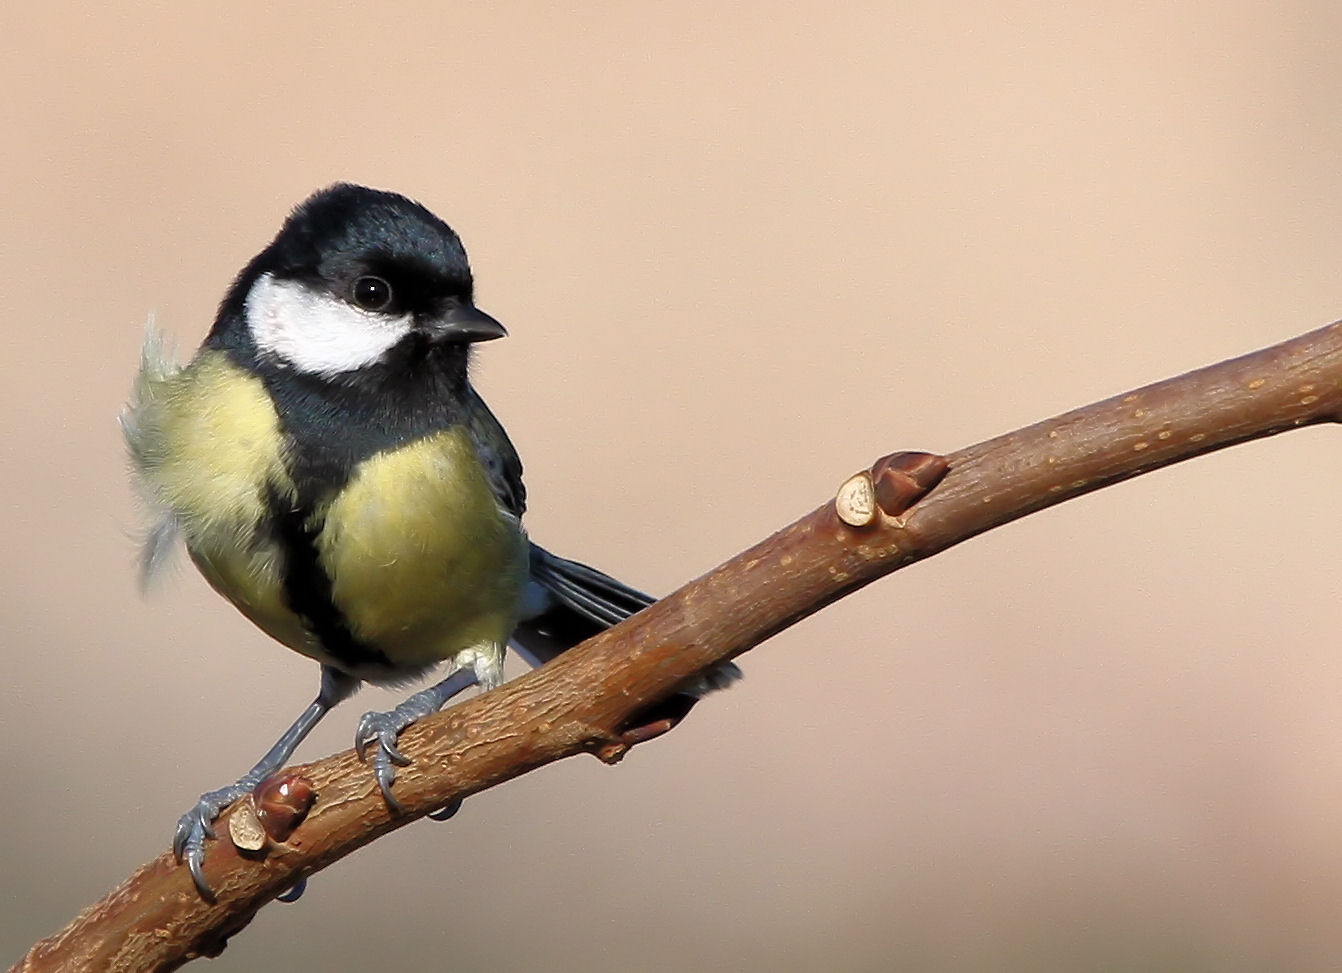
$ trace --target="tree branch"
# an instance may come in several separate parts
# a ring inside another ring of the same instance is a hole
[[[938,458],[915,454],[885,458],[843,485],[837,509],[833,500],[623,623],[531,674],[413,725],[400,740],[415,762],[397,777],[396,792],[408,813],[393,818],[366,767],[349,751],[285,772],[289,781],[314,788],[318,798],[291,834],[274,827],[259,853],[242,852],[228,837],[231,818],[255,814],[249,801],[238,802],[216,826],[221,840],[210,843],[204,869],[218,899],[202,902],[187,872],[166,853],[140,868],[105,899],[86,909],[62,931],[35,945],[14,970],[172,969],[199,955],[216,955],[263,905],[302,879],[375,839],[442,806],[564,757],[587,752],[613,763],[632,745],[675,723],[676,714],[658,714],[654,707],[692,675],[746,651],[772,635],[877,578],[1007,522],[1104,486],[1231,445],[1342,415],[1342,321],[1277,345],[1100,402],[964,449],[947,457],[949,471],[923,500],[903,510],[943,472]]]

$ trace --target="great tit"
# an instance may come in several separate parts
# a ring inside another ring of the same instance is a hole
[[[269,636],[322,664],[319,695],[253,768],[232,785],[207,793],[178,821],[173,846],[203,895],[211,897],[201,866],[213,821],[225,807],[282,767],[317,722],[363,682],[401,685],[446,662],[448,677],[388,712],[364,714],[355,738],[392,809],[395,767],[410,762],[395,746],[400,732],[474,682],[488,690],[502,682],[504,649],[510,643],[535,665],[648,605],[653,599],[593,568],[552,555],[529,541],[521,523],[525,502],[521,463],[506,433],[468,381],[472,345],[505,336],[504,326],[475,306],[468,258],[456,233],[425,207],[401,195],[340,183],[312,195],[294,210],[271,243],[237,275],[200,350],[186,366],[176,365],[152,332],[122,422],[136,480],[153,518],[140,563],[146,581],[179,536],[205,579]],[[693,696],[729,682],[738,672],[729,664],[684,688]]]

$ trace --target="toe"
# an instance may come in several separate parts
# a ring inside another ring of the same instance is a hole
[[[396,774],[395,764],[383,753],[379,752],[374,759],[374,769],[375,777],[385,801],[393,813],[398,814],[403,813],[403,807],[393,794],[392,789]]]
[[[195,885],[202,898],[209,902],[215,902],[215,896],[204,875],[203,866],[204,852],[203,845],[187,847],[185,860]]]

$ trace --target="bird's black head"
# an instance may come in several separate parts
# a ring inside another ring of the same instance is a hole
[[[505,335],[501,324],[474,307],[472,278],[465,250],[455,232],[425,207],[399,194],[339,183],[312,195],[295,209],[270,245],[247,265],[226,295],[207,344],[227,349],[255,367],[282,369],[343,384],[436,364],[464,372],[469,344]]]

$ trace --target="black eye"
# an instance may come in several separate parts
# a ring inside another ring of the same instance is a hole
[[[353,303],[362,309],[368,311],[383,311],[392,303],[393,293],[391,286],[385,279],[375,276],[361,276],[354,281],[351,292]]]

